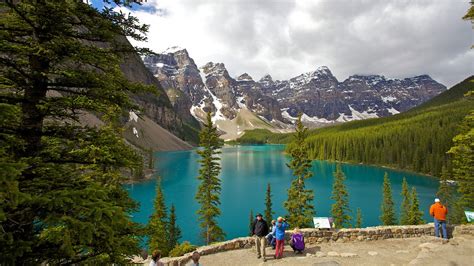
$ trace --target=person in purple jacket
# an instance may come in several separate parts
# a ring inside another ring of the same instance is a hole
[[[301,232],[297,226],[294,230],[294,233],[293,233],[291,238],[290,245],[295,253],[303,254],[302,253],[305,247],[304,238],[303,234]]]

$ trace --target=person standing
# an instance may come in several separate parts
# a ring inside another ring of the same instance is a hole
[[[435,203],[431,205],[430,210],[430,215],[434,217],[435,235],[437,237],[439,237],[439,225],[441,225],[442,229],[443,238],[447,239],[446,220],[446,216],[448,212],[448,211],[447,207],[442,204],[438,198],[435,198]]]
[[[256,218],[252,225],[252,234],[253,236],[254,234],[256,243],[255,244],[257,252],[257,258],[260,258],[259,259],[263,257],[263,261],[266,261],[266,254],[265,250],[266,244],[266,237],[269,231],[269,228],[267,222],[263,219],[262,214],[261,215],[260,213],[256,215]]]
[[[276,247],[275,258],[280,260],[283,256],[284,244],[285,235],[285,231],[289,226],[285,219],[281,217],[278,217],[277,222],[275,226],[276,228],[275,233],[276,243]]]
[[[267,240],[267,241],[272,247],[272,249],[275,249],[276,247],[276,242],[275,235],[276,225],[275,227],[276,221],[274,220],[271,221],[270,233],[266,236]]]

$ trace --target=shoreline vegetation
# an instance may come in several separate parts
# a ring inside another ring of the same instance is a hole
[[[453,144],[453,138],[459,133],[462,120],[474,107],[472,96],[463,96],[474,89],[474,75],[465,80],[420,106],[403,113],[388,117],[349,122],[338,125],[310,130],[306,141],[310,150],[309,154],[310,159],[376,166],[422,174],[435,177],[441,173],[442,167],[446,167],[450,172],[452,167],[449,155],[447,153]],[[246,131],[243,136],[230,143],[243,145],[252,144],[287,144],[287,150],[291,149],[294,133],[274,133],[264,129],[255,129],[257,130]]]

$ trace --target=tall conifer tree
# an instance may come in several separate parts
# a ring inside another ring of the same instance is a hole
[[[362,226],[362,221],[363,223],[361,209],[359,208],[357,208],[356,223],[356,228],[361,228]]]
[[[392,192],[390,182],[390,180],[388,176],[388,173],[385,173],[384,177],[383,188],[383,201],[381,207],[381,214],[380,219],[383,225],[394,225],[397,223],[395,214],[393,198],[392,197]]]
[[[249,235],[251,236],[253,235],[252,228],[254,220],[255,220],[253,210],[250,210],[249,218],[249,222],[248,226],[249,230]]]
[[[179,240],[181,237],[181,230],[178,225],[177,223],[177,219],[175,211],[175,207],[172,203],[170,210],[169,222],[168,229],[168,234],[167,234],[169,238],[168,243],[168,250],[170,250],[170,251],[174,248],[179,244]]]
[[[199,217],[201,230],[201,234],[206,244],[223,240],[226,235],[217,223],[217,217],[222,213],[219,207],[220,203],[221,182],[218,176],[219,176],[221,168],[219,163],[220,159],[218,156],[223,145],[223,141],[219,137],[217,130],[213,125],[210,113],[207,113],[207,119],[199,135],[200,139],[200,147],[197,151],[201,158],[199,159],[200,167],[198,179],[200,182],[196,196],[197,201],[201,206],[197,213]]]
[[[156,249],[160,250],[163,255],[166,256],[170,250],[169,241],[168,219],[167,214],[167,209],[165,203],[164,195],[161,188],[161,184],[160,180],[157,180],[156,189],[156,196],[154,202],[154,211],[149,220],[147,227],[148,243],[148,247],[151,252]]]
[[[272,209],[272,201],[271,196],[272,198],[271,190],[271,186],[269,182],[267,185],[267,186],[265,202],[265,214],[264,212],[265,220],[268,222],[266,223],[270,223],[272,219],[274,212]]]
[[[466,210],[474,210],[474,142],[474,110],[464,118],[460,128],[461,133],[453,138],[454,145],[449,151],[452,157],[453,169],[453,176],[458,184],[458,191],[460,195],[458,202],[458,208]],[[472,92],[466,96],[472,102],[474,95]]]
[[[401,190],[402,202],[400,212],[400,224],[402,225],[406,225],[410,224],[409,218],[409,214],[411,210],[412,201],[411,196],[409,189],[409,187],[405,177],[404,176],[402,183],[402,192]]]
[[[305,140],[308,134],[306,128],[301,121],[301,114],[299,114],[296,124],[296,131],[294,135],[294,141],[289,148],[289,153],[291,160],[287,166],[292,170],[294,178],[288,191],[288,199],[283,203],[288,213],[288,221],[291,227],[309,227],[312,223],[312,218],[315,213],[313,203],[314,195],[313,191],[305,188],[305,179],[310,178],[313,174],[311,171],[312,164],[308,154],[308,148]]]
[[[350,211],[349,204],[349,196],[345,184],[344,185],[345,177],[341,167],[339,163],[336,167],[336,171],[333,173],[334,179],[333,187],[331,199],[332,199],[336,202],[332,205],[331,212],[332,216],[334,220],[335,227],[338,228],[348,227],[350,224],[351,216],[349,215]]]
[[[414,225],[424,224],[423,216],[423,212],[420,211],[419,206],[419,202],[417,194],[416,189],[415,187],[412,187],[411,196],[412,202],[410,207],[409,220],[409,224]]]
[[[124,56],[136,56],[137,50],[127,43],[125,36],[141,41],[145,40],[146,26],[140,25],[135,17],[107,8],[100,11],[81,1],[0,1],[0,129],[0,202],[0,226],[2,233],[0,240],[0,256],[6,265],[61,264],[101,264],[124,262],[128,256],[139,253],[139,225],[132,222],[129,213],[135,211],[137,206],[129,197],[122,185],[125,169],[139,170],[142,163],[139,157],[124,143],[118,122],[121,115],[135,107],[129,99],[129,94],[152,89],[127,81],[120,69]],[[100,127],[90,127],[80,123],[81,115],[93,113],[105,123]],[[131,5],[132,1],[113,0],[117,4]]]

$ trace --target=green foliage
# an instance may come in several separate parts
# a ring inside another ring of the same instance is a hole
[[[154,212],[151,216],[147,226],[148,240],[148,247],[150,251],[156,250],[156,249],[160,250],[163,256],[166,256],[170,250],[168,234],[168,223],[167,210],[163,193],[161,188],[161,184],[158,179],[156,187],[156,196],[154,202]]]
[[[450,185],[447,181],[452,179],[451,175],[445,166],[444,168],[443,166],[440,178],[440,184],[436,195],[447,208],[448,209],[447,222],[452,224],[453,220],[458,220],[454,216],[456,215],[456,211],[454,211],[456,208],[456,203],[458,196],[456,193],[454,186]],[[462,212],[461,214],[463,217],[464,215]]]
[[[362,228],[362,221],[363,223],[361,209],[359,208],[357,208],[356,221],[356,226],[354,227],[358,228]]]
[[[135,54],[137,50],[124,41],[126,36],[139,40],[145,40],[146,26],[138,24],[136,18],[108,9],[99,11],[81,1],[25,1],[2,1],[0,21],[0,185],[0,221],[1,225],[0,256],[3,264],[12,265],[96,263],[101,264],[124,262],[130,255],[139,254],[140,226],[130,220],[129,213],[136,211],[137,205],[131,200],[121,184],[128,169],[138,170],[142,165],[140,157],[124,143],[119,125],[120,115],[135,107],[129,98],[130,93],[149,92],[152,88],[128,82],[118,67],[126,54]],[[105,123],[100,127],[90,127],[80,123],[81,114],[93,113]],[[125,1],[114,1],[120,5]]]
[[[271,196],[272,198],[271,190],[271,186],[269,182],[267,185],[267,186],[265,202],[265,206],[264,219],[269,223],[271,222],[274,212],[272,209],[272,203]]]
[[[201,234],[206,244],[223,240],[225,235],[222,229],[218,226],[216,218],[220,215],[221,212],[219,207],[220,201],[221,182],[218,177],[221,169],[219,162],[220,149],[223,145],[223,141],[219,137],[217,130],[213,125],[211,118],[211,114],[207,112],[207,122],[203,127],[199,135],[200,137],[200,148],[197,152],[201,158],[199,162],[201,166],[199,172],[198,180],[201,182],[196,195],[196,199],[201,206],[197,213],[199,217],[200,225],[202,232]]]
[[[453,140],[454,146],[449,150],[449,154],[452,156],[453,170],[453,174],[454,180],[456,180],[458,184],[458,191],[460,195],[459,201],[459,207],[463,209],[474,210],[474,132],[474,111],[471,111],[464,119],[460,126],[460,131],[461,133],[454,137]],[[472,99],[472,96],[468,97]]]
[[[408,220],[410,225],[417,225],[425,223],[422,217],[423,217],[423,213],[419,208],[419,202],[417,194],[416,189],[417,188],[413,187],[412,188],[411,196],[412,202],[410,209]]]
[[[181,230],[177,224],[176,221],[177,220],[175,212],[175,207],[173,203],[170,209],[169,223],[168,226],[168,249],[171,250],[175,248],[178,244],[181,237]]]
[[[305,179],[310,178],[313,174],[311,171],[311,161],[308,157],[307,145],[306,145],[305,140],[307,136],[307,128],[304,127],[301,121],[301,114],[300,114],[296,123],[296,130],[292,147],[289,151],[289,154],[291,158],[290,163],[286,165],[292,170],[294,178],[288,191],[288,199],[283,203],[288,212],[288,223],[293,227],[299,227],[301,228],[310,227],[312,223],[312,218],[315,214],[314,207],[312,203],[314,196],[313,191],[305,188]]]
[[[249,219],[249,236],[252,236],[253,234],[252,230],[254,219],[255,221],[253,210],[250,210]]]
[[[446,153],[453,145],[453,138],[459,131],[458,126],[462,120],[474,107],[473,100],[462,96],[468,92],[474,90],[474,76],[469,78],[421,105],[401,114],[388,117],[349,122],[334,126],[311,130],[307,139],[309,159],[340,161],[388,166],[429,174],[436,176],[440,173],[442,166],[450,166],[449,157]],[[280,134],[262,130],[258,131],[247,131],[239,141],[242,139],[241,143],[291,143],[295,134]],[[288,144],[287,151],[292,147]]]
[[[275,144],[279,143],[281,144],[290,142],[292,139],[292,133],[283,133],[285,134],[273,133],[267,129],[255,129],[251,130],[246,130],[242,136],[236,140],[237,143],[242,144],[262,144],[271,143]]]
[[[169,252],[169,256],[172,257],[179,257],[185,254],[195,251],[197,248],[197,246],[191,245],[190,242],[186,241],[183,242],[175,247]]]
[[[333,189],[331,198],[336,202],[332,204],[331,213],[334,220],[334,224],[336,228],[341,228],[350,226],[351,215],[349,215],[350,211],[349,204],[349,197],[348,192],[344,183],[345,179],[345,176],[341,168],[340,164],[336,165],[336,170],[333,175],[334,177]]]
[[[391,186],[389,178],[388,173],[385,173],[384,177],[383,188],[383,201],[381,207],[381,214],[380,219],[383,225],[394,225],[397,223],[395,214],[393,198],[392,197],[392,193]]]
[[[410,193],[408,184],[405,177],[404,176],[402,183],[402,192],[401,190],[402,202],[400,212],[400,224],[402,225],[406,225],[410,224],[410,219],[409,219],[412,203],[411,195]]]

